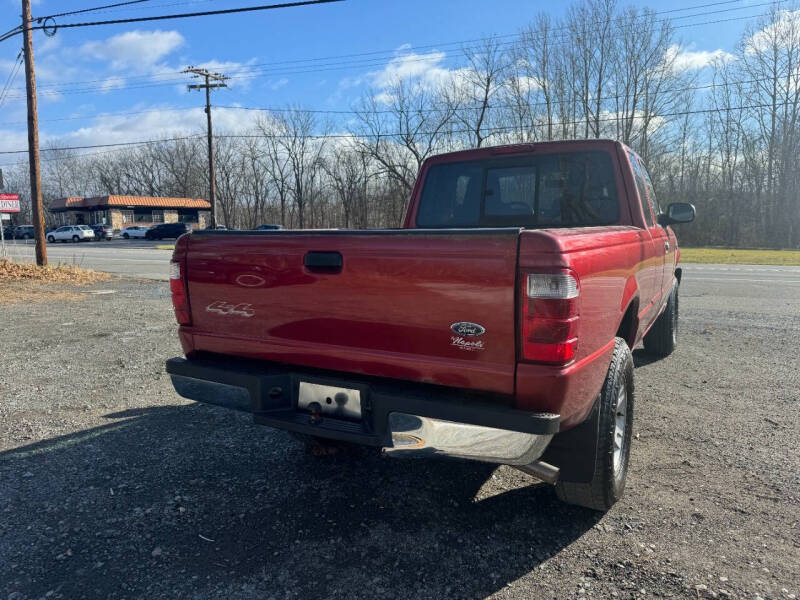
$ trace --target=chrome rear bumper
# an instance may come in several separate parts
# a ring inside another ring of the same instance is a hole
[[[382,448],[385,454],[397,457],[429,457],[438,456],[458,458],[509,465],[529,465],[538,459],[544,452],[552,438],[552,434],[541,435],[457,422],[396,412],[391,412],[388,421],[392,445]]]
[[[394,456],[450,457],[517,466],[535,465],[559,428],[559,416],[551,413],[532,413],[477,400],[465,402],[459,390],[433,389],[429,386],[396,382],[392,380],[363,379],[347,374],[341,377],[325,376],[278,364],[239,360],[206,359],[192,360],[177,358],[167,361],[167,370],[178,393],[185,398],[252,413],[256,423],[303,434],[383,448],[386,454]],[[315,415],[303,409],[301,386],[358,391],[361,419],[345,418],[325,413]]]

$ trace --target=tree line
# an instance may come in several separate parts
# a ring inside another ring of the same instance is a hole
[[[399,227],[421,163],[432,154],[465,148],[566,139],[612,138],[629,145],[644,158],[661,204],[687,200],[698,207],[698,221],[680,231],[683,243],[748,247],[800,247],[800,12],[776,4],[764,15],[750,20],[732,52],[715,54],[701,70],[689,61],[681,43],[672,20],[651,10],[622,5],[615,0],[579,0],[558,20],[542,12],[511,40],[492,37],[464,47],[461,67],[433,69],[425,76],[395,77],[364,93],[347,119],[336,123],[323,114],[297,106],[262,113],[246,130],[222,132],[214,137],[219,221],[229,227],[250,228],[263,223],[280,223],[287,227]],[[204,135],[191,136],[101,153],[79,154],[53,145],[43,153],[43,185],[45,204],[58,197],[115,194],[157,196],[207,197],[207,171]],[[19,189],[26,205],[26,164],[7,170],[8,187]],[[424,55],[413,55],[408,61],[432,60]]]

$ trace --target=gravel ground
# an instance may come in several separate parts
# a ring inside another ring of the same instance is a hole
[[[511,598],[793,598],[800,593],[800,426],[799,301],[795,288],[775,288],[767,300],[758,286],[718,287],[687,281],[682,288],[682,341],[677,354],[652,364],[637,350],[635,437],[626,497],[604,516],[558,503],[552,489],[511,468],[452,462],[387,460],[372,454],[316,458],[284,433],[251,425],[247,416],[184,401],[174,393],[163,371],[164,359],[179,354],[166,284],[117,279],[92,286],[83,300],[2,307],[4,329],[0,341],[0,599],[55,598]]]

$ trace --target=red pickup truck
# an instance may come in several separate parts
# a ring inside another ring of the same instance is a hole
[[[679,269],[676,237],[668,225],[694,220],[693,205],[674,202],[662,213],[641,159],[627,147],[614,141],[593,140],[516,145],[450,153],[429,158],[421,169],[402,228],[381,230],[203,231],[180,237],[171,262],[171,292],[185,358],[170,358],[166,366],[177,392],[186,398],[250,412],[256,422],[312,439],[373,445],[394,456],[449,456],[512,465],[553,484],[562,501],[606,511],[622,495],[627,471],[633,411],[633,347],[643,340],[645,350],[661,357],[673,352],[677,338]]]

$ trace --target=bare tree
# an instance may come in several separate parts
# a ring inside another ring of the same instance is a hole
[[[466,67],[456,71],[449,84],[442,92],[450,110],[445,113],[452,113],[456,122],[465,129],[467,145],[480,148],[490,133],[492,103],[498,95],[509,68],[509,57],[505,54],[502,43],[496,37],[491,37],[474,46],[466,46],[463,51],[467,62]]]
[[[366,156],[360,151],[350,145],[339,147],[323,160],[323,167],[343,212],[343,225],[347,228],[354,226],[360,228],[366,227],[366,199],[368,175]]]
[[[443,137],[452,121],[458,107],[443,99],[441,94],[431,90],[421,83],[397,80],[379,94],[374,91],[367,92],[356,112],[358,124],[352,132],[360,151],[373,158],[381,167],[385,175],[395,180],[410,194],[420,167],[426,158],[443,148]]]
[[[319,129],[315,114],[296,107],[289,110],[272,115],[272,129],[263,129],[264,123],[259,123],[263,137],[275,139],[277,149],[286,157],[289,175],[288,188],[292,198],[298,221],[298,227],[303,228],[306,223],[306,211],[308,204],[314,202],[314,193],[322,163],[321,159],[326,146],[325,129]]]

